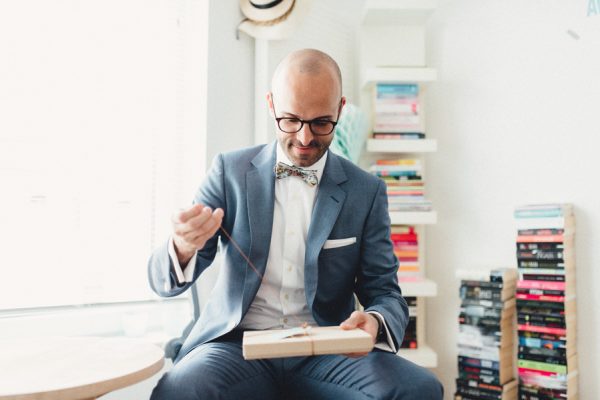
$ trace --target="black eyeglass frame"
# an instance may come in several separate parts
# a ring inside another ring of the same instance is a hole
[[[273,107],[273,110],[278,127],[283,133],[293,134],[301,131],[305,123],[307,123],[311,132],[314,136],[327,136],[333,133],[339,121],[340,114],[341,110],[341,99],[338,108],[338,115],[336,121],[321,118],[317,118],[310,120],[304,120],[297,117],[277,117],[275,109],[273,96],[271,94],[271,99]],[[332,130],[328,133],[316,133],[313,128],[312,123],[314,122],[326,122],[332,124]],[[300,127],[295,131],[287,131],[281,128],[280,121],[282,120],[294,120],[300,122]]]

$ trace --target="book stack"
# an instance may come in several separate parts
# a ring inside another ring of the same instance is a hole
[[[418,236],[414,226],[395,225],[391,227],[391,238],[394,248],[394,253],[399,260],[398,277],[399,281],[412,281],[417,280],[423,277],[423,275],[419,265],[419,259]]]
[[[458,276],[462,278],[460,287],[461,307],[459,317],[458,352],[458,377],[456,381],[455,400],[486,399],[508,400],[517,398],[517,381],[514,377],[514,340],[515,290],[518,274],[515,268],[500,268],[488,272],[478,271],[459,271]]]
[[[421,160],[417,159],[381,159],[369,168],[371,172],[385,181],[387,189],[388,199],[388,207],[389,211],[430,211],[432,208],[432,203],[424,198],[424,181],[422,175],[422,167]]]
[[[418,348],[417,335],[417,297],[405,297],[409,310],[409,322],[406,329],[403,341],[400,347],[406,349],[414,349]]]
[[[576,309],[575,290],[574,229],[575,225],[572,204],[544,204],[518,207],[514,212],[518,231],[516,250],[520,279],[517,284],[517,316],[519,340],[518,354],[519,390],[520,399],[575,399],[577,395]]]
[[[374,128],[373,137],[376,139],[423,139],[425,136],[422,128],[423,124],[423,120],[420,114],[419,97],[419,88],[417,84],[400,84],[380,83],[375,86],[374,113]]]

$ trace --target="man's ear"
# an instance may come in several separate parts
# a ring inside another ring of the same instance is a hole
[[[341,99],[339,108],[338,113],[338,115],[341,115],[342,110],[346,104],[346,100],[345,96],[342,96]]]
[[[270,113],[271,117],[275,118],[274,112],[273,101],[273,97],[272,92],[268,92],[266,96],[267,101],[269,110],[269,115]]]

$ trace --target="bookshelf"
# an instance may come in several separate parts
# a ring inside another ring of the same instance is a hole
[[[438,4],[436,0],[366,0],[362,21],[359,31],[359,50],[360,72],[358,76],[360,91],[360,106],[371,118],[371,127],[375,126],[373,107],[375,98],[374,94],[378,84],[385,83],[418,84],[419,107],[418,116],[424,121],[425,90],[426,84],[437,80],[437,70],[426,66],[425,57],[425,23]],[[432,211],[390,211],[391,224],[414,226],[418,236],[418,265],[423,274],[422,278],[404,278],[399,282],[404,297],[416,297],[416,323],[417,349],[399,349],[398,355],[426,368],[437,368],[437,352],[427,344],[425,332],[426,310],[426,299],[437,295],[437,283],[426,276],[425,244],[426,246],[425,227],[437,223],[437,212]],[[382,158],[412,158],[420,160],[421,174],[425,177],[425,155],[437,152],[437,141],[428,137],[424,139],[368,139],[360,163],[363,168],[368,168],[376,160]]]

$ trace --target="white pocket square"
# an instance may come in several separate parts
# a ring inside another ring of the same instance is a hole
[[[330,240],[326,240],[324,244],[323,249],[328,249],[337,248],[345,246],[347,246],[356,242],[356,237],[350,237],[352,238],[334,239]]]

